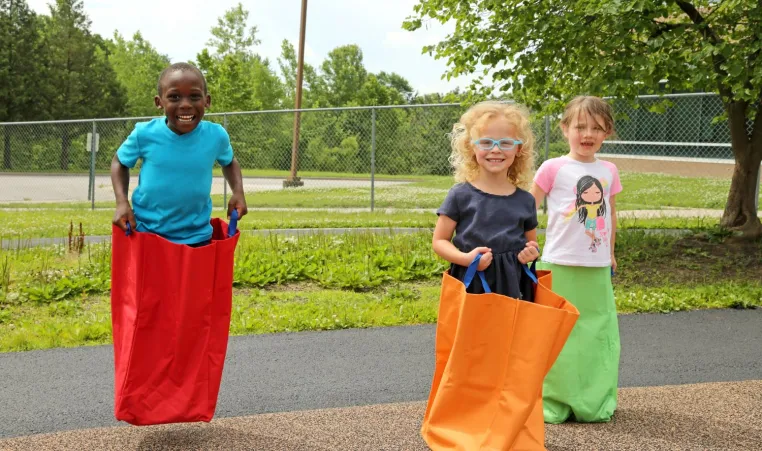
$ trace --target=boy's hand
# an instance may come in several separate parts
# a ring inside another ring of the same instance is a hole
[[[492,253],[490,248],[484,247],[477,247],[467,254],[468,262],[465,266],[468,266],[475,259],[478,254],[483,254],[481,258],[477,267],[477,271],[483,271],[491,264],[493,257]]]
[[[535,261],[539,256],[539,246],[537,242],[531,241],[526,244],[525,249],[521,251],[518,255],[518,259],[521,264],[526,264],[530,262]]]
[[[127,223],[129,223],[133,232],[136,228],[136,222],[132,208],[128,202],[121,202],[117,204],[116,209],[112,223],[117,226],[122,230],[126,232],[127,228]]]
[[[233,193],[230,199],[228,205],[227,216],[229,219],[233,210],[238,210],[238,218],[239,220],[248,213],[247,207],[244,194],[242,193]]]

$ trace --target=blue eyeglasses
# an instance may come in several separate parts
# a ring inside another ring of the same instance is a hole
[[[505,151],[511,151],[515,149],[517,145],[523,144],[523,142],[519,140],[515,140],[510,138],[504,138],[496,140],[489,138],[482,138],[472,141],[479,149],[487,151],[492,150],[496,144],[500,150]]]

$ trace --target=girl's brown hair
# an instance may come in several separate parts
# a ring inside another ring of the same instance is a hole
[[[611,106],[601,98],[593,96],[578,96],[573,99],[566,107],[560,123],[561,127],[568,127],[574,117],[578,115],[580,111],[584,111],[589,118],[594,121],[596,116],[602,117],[604,124],[597,124],[602,127],[606,133],[610,135],[614,133],[614,119],[613,110]]]

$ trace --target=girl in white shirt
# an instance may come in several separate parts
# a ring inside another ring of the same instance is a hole
[[[564,297],[578,308],[580,316],[564,348],[545,380],[543,388],[543,403],[545,422],[557,424],[573,418],[577,422],[609,422],[616,408],[620,347],[618,322],[611,278],[616,268],[615,248],[616,228],[615,197],[622,189],[617,168],[614,164],[595,158],[603,142],[615,130],[611,106],[598,97],[581,96],[569,103],[561,120],[562,131],[569,143],[570,150],[567,155],[545,161],[536,173],[531,191],[538,207],[547,196],[548,204],[548,221],[545,246],[538,266],[553,272],[553,291]]]

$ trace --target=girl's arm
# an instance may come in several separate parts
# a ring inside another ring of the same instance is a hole
[[[531,186],[530,193],[534,196],[536,203],[536,209],[539,210],[546,195],[546,193],[535,183],[533,183],[532,188]]]
[[[611,239],[610,244],[611,250],[612,270],[616,271],[617,267],[615,256],[615,246],[617,226],[616,205],[615,196],[610,196],[611,218],[611,225],[612,223],[611,232]]]
[[[536,228],[529,231],[525,232],[525,238],[526,236],[528,242],[527,245],[528,245],[533,242],[533,243],[537,244],[537,230]]]
[[[478,269],[483,271],[491,262],[492,258],[491,249],[484,247],[478,247],[467,254],[459,250],[452,244],[451,240],[457,224],[454,220],[444,215],[439,215],[433,234],[432,246],[435,253],[444,259],[452,263],[462,266],[469,266],[470,264],[478,254],[484,254],[479,264]]]
[[[539,245],[537,242],[537,230],[536,228],[525,232],[525,236],[527,239],[527,243],[524,249],[519,253],[518,257],[519,263],[526,264],[539,258],[539,250],[538,252]]]

